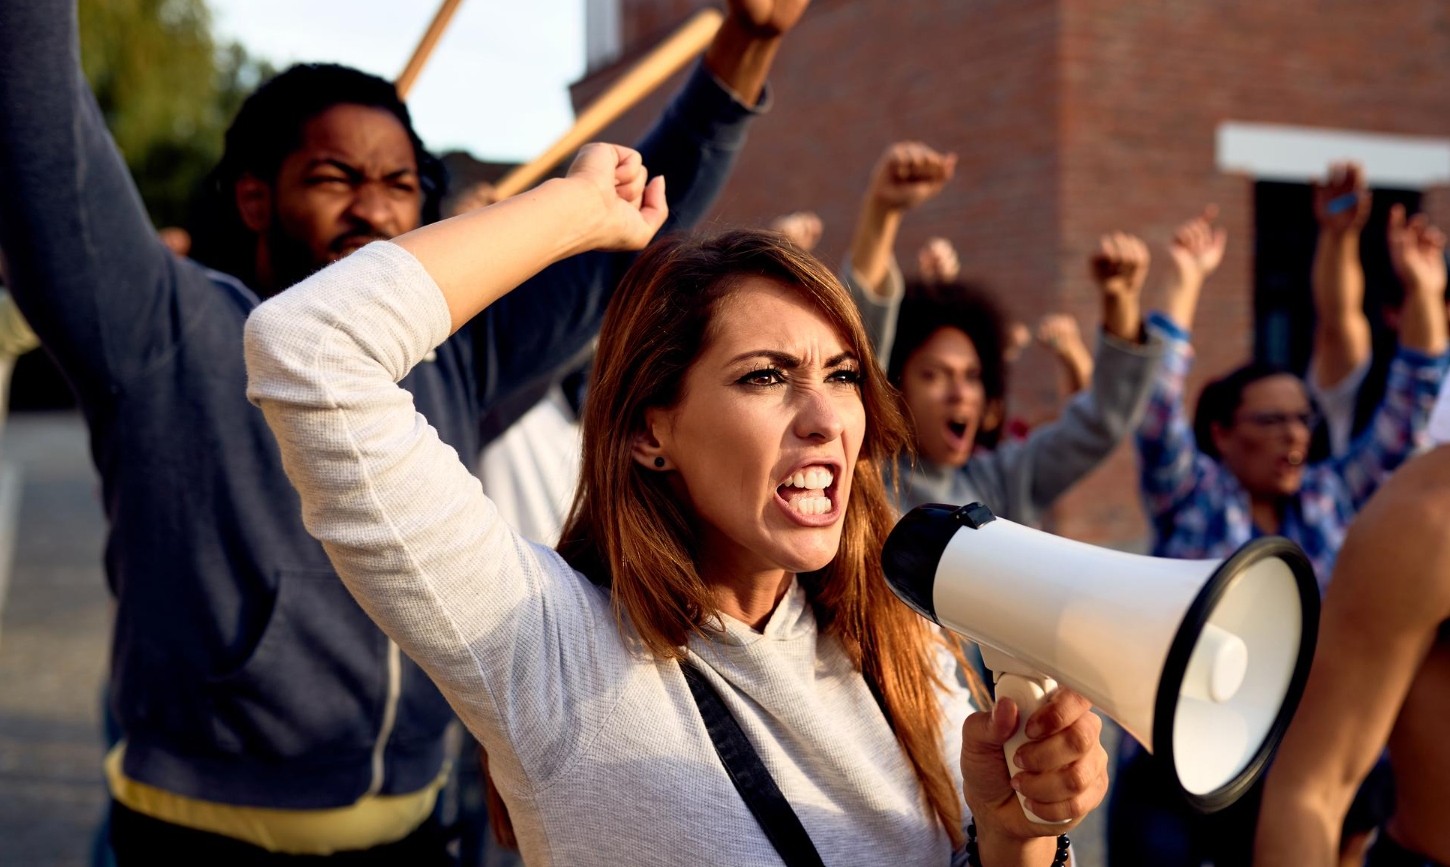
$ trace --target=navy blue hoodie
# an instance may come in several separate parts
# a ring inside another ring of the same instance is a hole
[[[238,805],[306,809],[345,806],[367,793],[396,794],[421,790],[439,773],[449,708],[434,685],[365,617],[302,524],[299,504],[263,415],[245,399],[243,323],[259,298],[239,281],[173,256],[159,243],[80,70],[74,3],[57,0],[17,0],[0,4],[0,250],[15,299],[80,396],[110,524],[104,563],[118,605],[110,693],[127,740],[124,771],[130,778],[185,796]],[[489,409],[554,376],[596,333],[612,291],[631,259],[621,254],[588,254],[557,264],[495,304],[402,381],[442,438],[471,463],[482,445],[478,419]],[[701,220],[723,185],[753,113],[699,68],[640,146],[647,167],[667,176],[674,228]]]

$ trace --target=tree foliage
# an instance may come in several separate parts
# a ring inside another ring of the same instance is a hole
[[[212,18],[204,0],[78,0],[82,66],[110,130],[131,171],[152,218],[158,226],[182,224],[197,184],[220,156],[225,129],[246,95],[273,70],[249,57],[239,44],[218,45],[212,33]]]

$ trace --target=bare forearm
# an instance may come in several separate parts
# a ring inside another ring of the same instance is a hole
[[[1079,344],[1073,347],[1060,351],[1057,356],[1059,364],[1065,375],[1069,393],[1074,394],[1084,389],[1091,383],[1094,367],[1092,356],[1085,346]]]
[[[1409,287],[1402,312],[1400,339],[1400,346],[1431,356],[1438,356],[1446,350],[1447,338],[1447,324],[1443,285],[1436,287]]]
[[[775,56],[779,49],[781,36],[763,37],[756,34],[733,16],[727,16],[705,56],[705,64],[710,71],[725,84],[747,105],[756,105],[762,93]]]
[[[1370,326],[1363,310],[1365,288],[1358,235],[1353,232],[1342,234],[1322,230],[1317,244],[1312,275],[1312,283],[1316,314],[1314,345],[1314,376],[1321,385],[1331,388],[1368,360],[1371,349]]]
[[[402,235],[394,241],[414,255],[444,293],[455,331],[483,309],[549,265],[592,248],[590,234],[597,222],[583,216],[603,211],[598,192],[573,179],[556,179],[498,204],[445,220]]]
[[[880,297],[889,271],[902,216],[902,210],[881,205],[869,196],[863,202],[853,236],[851,250],[851,266],[872,293]]]
[[[1138,292],[1119,293],[1107,292],[1103,294],[1103,327],[1106,332],[1129,343],[1143,343],[1143,334],[1140,296]]]
[[[1338,863],[1339,822],[1333,821],[1328,813],[1307,802],[1295,799],[1272,788],[1272,782],[1266,791],[1255,840],[1254,867],[1329,867]]]
[[[1185,331],[1192,332],[1197,308],[1202,288],[1202,281],[1175,277],[1166,289],[1161,307],[1163,314]]]

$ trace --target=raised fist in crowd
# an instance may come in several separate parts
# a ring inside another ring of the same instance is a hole
[[[595,250],[638,250],[647,245],[663,224],[668,215],[663,175],[650,180],[640,154],[635,150],[618,145],[594,143],[583,146],[568,172],[567,179],[582,181],[598,195],[600,208],[590,239]]]
[[[1104,333],[1128,342],[1139,343],[1143,340],[1144,332],[1141,314],[1142,292],[1148,271],[1150,256],[1146,244],[1137,237],[1120,232],[1102,236],[1098,249],[1090,256],[1090,269],[1101,290]]]
[[[1043,317],[1038,326],[1036,337],[1038,343],[1050,351],[1058,361],[1066,375],[1068,394],[1077,393],[1090,383],[1094,367],[1094,358],[1083,339],[1076,317],[1066,313],[1052,313]]]
[[[1201,291],[1205,282],[1221,264],[1226,247],[1228,233],[1222,228],[1211,225],[1218,214],[1216,206],[1208,205],[1200,215],[1187,221],[1178,228],[1170,245],[1170,254],[1175,266],[1175,273],[1168,283],[1159,309],[1187,332],[1192,330]]]
[[[881,156],[874,170],[868,196],[876,204],[886,210],[905,210],[913,208],[936,196],[953,176],[957,159],[956,155],[939,153],[923,143],[914,140],[890,145]]]
[[[810,0],[728,0],[728,8],[730,15],[748,29],[752,33],[768,37],[778,37],[792,29],[799,21],[809,4]]]
[[[953,245],[947,239],[937,236],[929,239],[918,251],[918,269],[920,281],[929,284],[942,284],[954,282],[959,275],[961,270],[959,257]]]
[[[1226,247],[1227,233],[1223,228],[1211,225],[1219,213],[1216,205],[1208,205],[1201,215],[1187,221],[1178,228],[1170,245],[1170,254],[1176,268],[1178,278],[1183,281],[1204,282],[1221,264]]]
[[[1446,237],[1441,230],[1430,224],[1426,215],[1417,214],[1407,219],[1404,205],[1395,204],[1391,209],[1387,225],[1387,241],[1392,266],[1408,293],[1423,293],[1443,296],[1447,284]]]
[[[938,195],[953,176],[956,163],[956,155],[941,153],[918,141],[905,141],[890,145],[882,154],[873,169],[853,234],[850,257],[853,278],[878,297],[891,294],[886,284],[894,266],[894,249],[901,220],[905,212]]]
[[[1125,233],[1117,232],[1101,237],[1099,247],[1089,259],[1093,276],[1105,294],[1117,296],[1140,295],[1146,278],[1151,257],[1145,243],[1137,237]]]
[[[812,251],[818,244],[823,232],[823,222],[816,213],[809,211],[799,211],[775,218],[770,225],[771,229],[782,234],[796,246],[807,252]]]
[[[1073,315],[1062,313],[1052,313],[1044,316],[1038,326],[1036,336],[1037,342],[1059,356],[1070,354],[1077,348],[1085,348],[1077,320]]]
[[[1331,163],[1327,180],[1323,183],[1316,181],[1312,184],[1314,213],[1322,231],[1342,235],[1352,233],[1358,234],[1370,216],[1372,200],[1362,167],[1356,162]]]

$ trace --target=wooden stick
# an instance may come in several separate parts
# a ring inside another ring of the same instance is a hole
[[[496,187],[496,195],[499,200],[510,197],[538,183],[556,166],[667,81],[686,64],[709,46],[724,19],[723,15],[718,9],[706,8],[693,16],[637,63],[580,113],[573,126],[541,155],[528,163],[515,169],[499,181]]]
[[[458,8],[463,0],[442,0],[442,3],[403,71],[396,81],[395,85],[400,98],[405,99]]]

